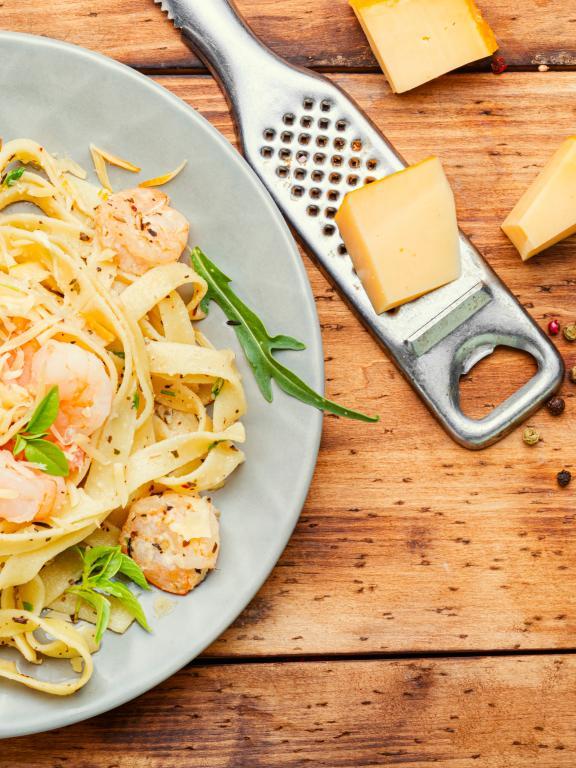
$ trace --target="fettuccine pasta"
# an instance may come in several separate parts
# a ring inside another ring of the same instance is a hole
[[[172,593],[186,594],[214,567],[219,549],[218,515],[208,494],[223,485],[244,458],[237,446],[246,438],[240,420],[247,406],[232,350],[216,350],[196,327],[207,286],[189,265],[179,260],[188,240],[188,223],[159,189],[137,188],[115,193],[87,182],[85,172],[72,161],[55,157],[37,142],[18,138],[0,148],[0,567],[0,643],[15,650],[0,659],[0,677],[55,695],[67,695],[84,686],[92,675],[96,612],[66,591],[79,579],[83,564],[76,548],[117,545],[140,566],[150,582]],[[13,652],[32,665],[48,658],[71,660],[70,679],[52,683],[23,671]],[[58,397],[55,419],[37,435],[30,432],[39,409],[55,391]],[[111,597],[110,629],[123,633],[134,618],[121,601]]]

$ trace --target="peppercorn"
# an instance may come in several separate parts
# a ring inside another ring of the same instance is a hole
[[[531,427],[525,427],[523,434],[523,439],[524,443],[531,446],[537,444],[540,440],[540,434],[535,428]]]
[[[567,341],[572,342],[576,341],[576,323],[572,323],[564,327],[563,332],[564,337]]]
[[[551,336],[557,336],[560,330],[560,325],[558,319],[554,319],[549,322],[548,327],[548,331]]]
[[[560,487],[566,487],[571,481],[572,477],[571,473],[567,470],[561,470],[557,475],[557,482]]]
[[[565,409],[565,402],[563,398],[557,396],[554,397],[545,404],[550,414],[554,416],[558,416],[562,414]]]
[[[499,55],[495,55],[492,59],[491,66],[494,74],[499,75],[506,71],[508,66],[504,57]]]
[[[576,384],[576,366],[575,366],[570,369],[568,376],[571,382]]]

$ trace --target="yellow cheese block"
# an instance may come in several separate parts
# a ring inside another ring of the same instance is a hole
[[[503,230],[517,248],[524,261],[576,232],[576,137],[569,137],[561,146],[526,192],[506,219],[502,226]]]
[[[473,0],[349,0],[361,24],[373,51],[393,90],[398,93],[407,91],[459,67],[490,55],[499,48],[496,38]]]
[[[432,157],[418,164],[351,192],[346,195],[335,219],[358,274],[377,313],[381,313],[405,303],[458,278],[461,270],[459,236],[453,193],[438,158]]]

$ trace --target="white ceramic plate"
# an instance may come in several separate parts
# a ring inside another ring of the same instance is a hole
[[[210,124],[180,100],[150,80],[109,59],[84,50],[45,38],[0,32],[1,138],[32,137],[51,151],[68,155],[91,169],[88,146],[91,141],[141,165],[149,178],[176,166],[185,157],[189,166],[167,189],[175,204],[191,221],[191,243],[198,244],[234,281],[235,290],[263,317],[271,332],[287,332],[307,343],[307,352],[286,352],[281,356],[318,391],[324,386],[321,341],[313,297],[294,242],[278,210],[247,164]],[[0,737],[11,737],[67,725],[108,710],[135,697],[167,678],[205,649],[235,619],[266,579],[289,539],[304,502],[315,465],[321,429],[321,414],[275,390],[274,404],[268,405],[259,393],[233,333],[214,304],[204,328],[216,346],[231,346],[236,350],[248,397],[246,463],[214,497],[222,513],[222,551],[218,569],[191,595],[178,599],[172,614],[156,620],[152,607],[157,593],[145,597],[145,606],[154,626],[152,636],[134,627],[122,638],[108,633],[101,651],[95,657],[95,676],[81,692],[69,698],[49,697],[0,680]],[[130,174],[120,171],[111,174],[117,189],[135,182]]]

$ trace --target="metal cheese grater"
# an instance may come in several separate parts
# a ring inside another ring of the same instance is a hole
[[[157,0],[221,83],[236,119],[245,155],[285,215],[341,294],[355,308],[366,327],[375,335],[449,434],[466,448],[479,449],[497,441],[547,400],[559,385],[563,376],[563,362],[553,345],[515,299],[465,236],[461,235],[462,276],[458,280],[392,312],[377,316],[358,278],[333,220],[345,192],[403,168],[406,164],[356,104],[326,77],[286,63],[262,44],[247,27],[230,0]],[[538,364],[538,374],[486,417],[477,421],[464,415],[459,404],[459,378],[500,344],[530,352]]]

